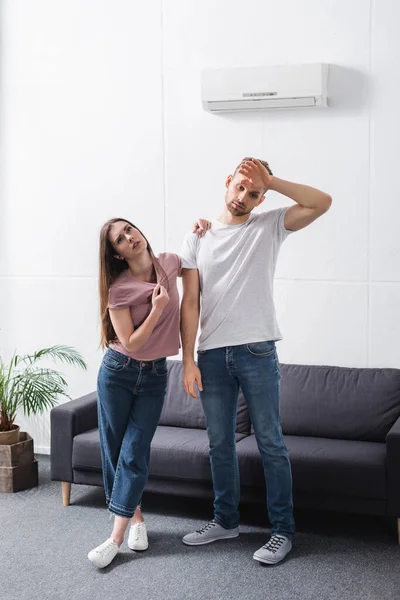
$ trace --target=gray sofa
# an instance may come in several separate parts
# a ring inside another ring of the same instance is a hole
[[[281,417],[282,427],[292,466],[295,506],[396,517],[400,542],[400,369],[369,369],[281,364]],[[169,375],[167,395],[160,422],[152,444],[150,474],[146,490],[158,493],[213,498],[205,421],[200,402],[185,394],[182,384],[182,364],[178,361],[168,361]],[[71,483],[102,486],[102,478],[97,415],[96,392],[55,407],[51,412],[51,478],[62,483],[64,505],[70,504]],[[236,434],[243,502],[265,502],[265,486],[262,466],[243,395],[239,395]]]

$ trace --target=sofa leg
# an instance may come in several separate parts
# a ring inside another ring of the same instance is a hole
[[[398,539],[398,543],[400,546],[400,518],[397,518],[397,525]]]
[[[62,497],[63,505],[66,506],[70,505],[71,484],[70,482],[69,482],[62,482]]]

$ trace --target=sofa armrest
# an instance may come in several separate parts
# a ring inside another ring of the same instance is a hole
[[[393,516],[400,517],[400,417],[399,417],[386,436],[386,455],[387,471],[388,493],[388,506],[387,511],[389,515]]]
[[[51,479],[54,480],[68,482],[73,482],[72,459],[72,451],[73,439],[76,435],[97,427],[98,425],[97,400],[97,393],[93,392],[77,399],[59,405],[53,408],[50,413],[51,433]]]

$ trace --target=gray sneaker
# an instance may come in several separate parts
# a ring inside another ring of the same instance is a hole
[[[283,560],[290,551],[292,547],[291,540],[285,536],[277,534],[273,534],[267,543],[254,553],[253,558],[260,562],[268,564],[275,564]]]
[[[213,520],[200,529],[188,534],[183,537],[182,541],[187,545],[201,545],[211,543],[218,540],[235,538],[239,536],[239,527],[228,529],[224,528]]]

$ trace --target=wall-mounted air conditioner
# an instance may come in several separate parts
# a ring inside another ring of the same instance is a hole
[[[303,64],[298,65],[258,67],[246,67],[206,70],[202,72],[202,103],[205,110],[213,112],[252,111],[274,109],[323,107],[328,105],[328,64]]]

